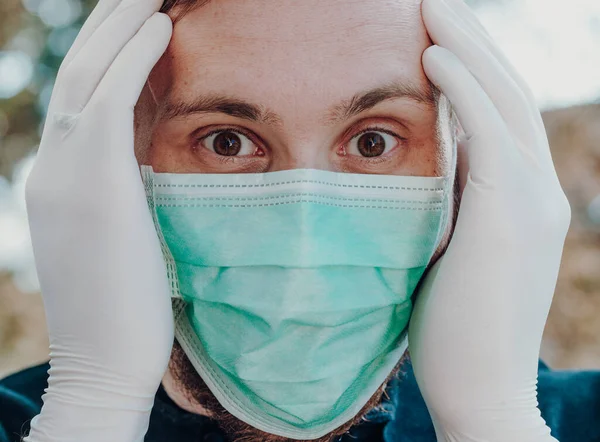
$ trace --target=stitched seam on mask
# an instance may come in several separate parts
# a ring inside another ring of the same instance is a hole
[[[379,209],[402,210],[436,211],[440,209],[437,207],[419,207],[397,206],[396,207],[381,205],[367,205],[335,204],[321,201],[305,200],[299,200],[297,201],[280,202],[259,204],[177,204],[157,204],[158,207],[177,207],[200,208],[245,208],[264,207],[285,205],[296,204],[306,202],[335,207],[348,208],[360,208]]]
[[[443,191],[446,187],[437,187],[433,188],[429,187],[416,187],[394,186],[372,185],[364,185],[342,184],[313,180],[291,180],[271,183],[253,184],[167,184],[155,183],[155,186],[161,188],[245,188],[258,188],[271,187],[279,185],[300,184],[298,183],[309,184],[318,184],[335,187],[348,188],[371,189],[407,190],[424,191]]]
[[[146,194],[147,202],[159,241],[166,269],[167,277],[171,292],[171,296],[181,297],[175,262],[169,249],[159,224],[156,209],[156,205],[153,182],[154,177],[151,171],[146,168],[142,168],[142,174],[143,182]]]
[[[261,197],[205,197],[201,196],[195,197],[183,196],[179,197],[175,196],[157,196],[156,200],[161,202],[166,201],[252,201],[258,201],[273,200],[287,198],[314,197],[314,198],[327,199],[337,201],[369,202],[390,203],[424,204],[427,205],[441,205],[443,201],[428,201],[406,200],[390,199],[368,198],[349,198],[329,196],[310,193],[303,193],[299,194],[289,194]]]

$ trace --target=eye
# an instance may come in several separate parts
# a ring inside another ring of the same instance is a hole
[[[254,154],[257,150],[257,148],[251,140],[246,136],[239,132],[229,129],[225,130],[218,130],[210,133],[199,140],[202,145],[209,150],[214,152],[219,155],[224,156],[242,156]]]
[[[398,138],[386,132],[373,130],[369,130],[361,133],[351,139],[346,148],[346,153],[353,155],[359,155],[365,157],[378,157],[394,149],[399,143]]]

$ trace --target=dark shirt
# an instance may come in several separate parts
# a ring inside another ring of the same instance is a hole
[[[552,434],[561,442],[600,442],[600,371],[553,371],[540,362],[538,390],[538,397],[542,415],[552,430]],[[435,435],[429,414],[418,389],[410,362],[408,359],[398,376],[391,381],[386,389],[389,399],[384,402],[382,410],[372,411],[367,414],[366,421],[353,427],[339,442],[436,442]],[[46,386],[48,365],[44,364],[24,370],[0,381],[0,442],[17,442],[28,432],[30,419],[39,413],[42,404],[41,397]],[[161,385],[157,393],[145,442],[222,442],[226,440],[216,424],[208,418],[188,412],[178,407],[168,396]]]

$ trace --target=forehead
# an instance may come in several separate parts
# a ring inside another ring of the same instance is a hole
[[[254,100],[269,97],[272,102],[267,104],[277,106],[277,102],[303,104],[304,108],[349,96],[357,92],[398,80],[404,80],[422,88],[429,87],[421,66],[421,53],[430,44],[420,15],[420,0],[212,0],[206,5],[193,10],[176,21],[170,47],[161,64],[170,70],[171,95],[178,96],[189,93],[190,89],[219,93],[234,93]]]

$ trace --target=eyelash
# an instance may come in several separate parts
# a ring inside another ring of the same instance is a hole
[[[376,132],[374,131],[386,133],[390,135],[403,141],[406,141],[406,138],[400,136],[388,129],[382,127],[374,126],[368,126],[370,127],[364,129],[353,135],[350,139],[353,139],[365,133],[372,132]]]
[[[195,149],[202,148],[206,149],[201,143],[212,135],[223,132],[232,132],[246,137],[252,141],[252,143],[256,145],[264,151],[265,149],[261,147],[262,142],[257,142],[257,136],[250,132],[237,127],[225,127],[221,127],[214,129],[199,137],[195,136],[195,143],[193,147]],[[244,160],[253,159],[255,155],[235,156],[224,156],[216,154],[218,161],[224,164]]]
[[[200,143],[212,135],[223,132],[231,132],[242,135],[250,139],[254,142],[254,135],[239,128],[235,127],[222,127],[212,130],[205,134],[200,137],[195,137],[197,143]]]
[[[390,130],[382,127],[375,126],[371,126],[369,127],[364,129],[355,134],[350,138],[348,142],[366,133],[373,132],[382,132],[387,134],[396,138],[401,142],[403,142],[407,141],[407,139],[403,137],[402,137]]]
[[[196,137],[196,144],[193,148],[198,148],[198,144],[202,144],[203,141],[212,135],[222,132],[231,132],[245,136],[255,144],[260,144],[255,140],[258,138],[254,134],[238,127],[221,127],[212,130],[200,137]],[[373,132],[383,132],[398,139],[400,144],[407,141],[407,138],[402,137],[390,130],[379,126],[370,126],[356,133],[351,138],[343,137],[348,139],[343,145],[344,146],[352,140],[366,133]],[[384,161],[390,153],[396,150],[396,147],[389,152],[381,156],[368,158],[354,155],[351,156],[356,160],[371,163],[376,163]],[[224,163],[235,161],[248,156],[224,156],[218,155],[218,160]]]
[[[348,139],[342,146],[345,146],[354,139],[366,133],[373,132],[383,132],[397,139],[398,139],[398,144],[406,143],[408,141],[406,137],[402,137],[390,130],[380,126],[374,125],[361,130]],[[356,162],[360,162],[365,164],[374,165],[387,161],[389,156],[398,148],[394,147],[392,150],[380,156],[374,157],[366,157],[354,155],[343,155],[344,159]]]

